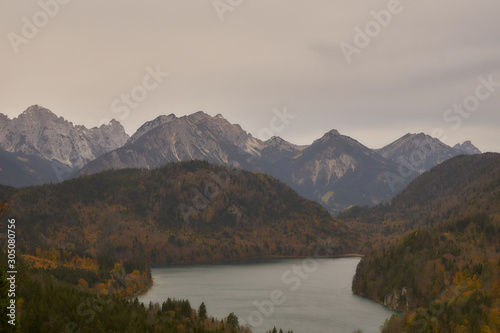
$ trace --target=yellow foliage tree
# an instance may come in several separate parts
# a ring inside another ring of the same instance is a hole
[[[78,287],[80,287],[84,289],[88,289],[89,287],[89,286],[86,280],[82,278],[79,279]]]

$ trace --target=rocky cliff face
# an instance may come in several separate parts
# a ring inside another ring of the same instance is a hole
[[[131,144],[135,142],[141,137],[148,132],[169,122],[173,120],[176,120],[178,118],[173,114],[169,114],[171,115],[163,115],[158,117],[151,121],[149,121],[143,124],[130,138],[127,142],[127,144]]]
[[[22,153],[39,157],[49,161],[57,161],[71,168],[80,168],[98,156],[122,146],[129,138],[120,123],[114,120],[107,125],[88,129],[83,126],[76,126],[62,118],[57,116],[48,109],[35,105],[30,107],[20,115],[12,120],[4,115],[0,115],[0,148],[10,153]]]
[[[411,291],[409,292],[406,287],[400,289],[394,289],[391,294],[386,294],[382,303],[389,308],[401,311],[408,311],[410,308],[410,298]]]
[[[169,162],[192,160],[204,160],[217,164],[235,165],[252,170],[257,170],[256,158],[260,157],[260,151],[265,146],[263,142],[254,138],[239,126],[231,124],[220,115],[213,117],[201,111],[191,115],[178,118],[173,115],[160,117],[142,126],[123,147],[103,155],[80,170],[79,174],[90,174],[112,168],[118,169],[130,167],[152,169],[163,165]]]
[[[350,137],[342,135],[337,130],[332,130],[303,150],[289,162],[291,171],[290,175],[293,188],[309,198],[321,202],[332,211],[339,211],[350,205],[373,205],[389,199],[392,195],[390,187],[386,184],[385,173],[390,172],[396,172],[396,164],[384,158]],[[401,184],[401,188],[407,184]]]

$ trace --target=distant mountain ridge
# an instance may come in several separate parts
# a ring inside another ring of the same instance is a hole
[[[352,205],[372,205],[389,200],[419,174],[454,156],[478,151],[469,141],[452,148],[439,141],[424,134],[409,134],[380,149],[372,150],[357,141],[334,130],[328,132],[310,145],[298,146],[276,136],[266,141],[261,141],[242,129],[240,125],[230,123],[221,115],[211,116],[201,111],[177,118],[174,114],[160,116],[144,124],[129,138],[120,124],[114,120],[108,125],[90,129],[75,125],[39,106],[32,106],[18,117],[11,120],[0,113],[0,147],[8,152],[33,155],[59,165],[63,169],[65,179],[71,170],[76,170],[72,177],[99,172],[110,169],[137,168],[153,169],[171,162],[194,160],[205,160],[213,164],[237,166],[247,170],[267,173],[286,183],[305,197],[321,203],[332,212],[338,212]],[[32,185],[53,181],[53,175],[48,176],[32,168],[35,174],[40,173]],[[24,181],[14,186],[26,186]]]
[[[481,152],[469,141],[464,142],[463,146],[459,144],[455,145],[453,148],[445,144],[439,140],[423,133],[415,134],[408,133],[399,139],[380,149],[375,150],[382,156],[393,161],[406,168],[408,172],[414,172],[420,174],[445,161],[455,156],[463,154],[480,154]]]
[[[387,160],[355,140],[332,130],[309,146],[296,146],[278,137],[274,137],[264,142],[255,138],[246,132],[238,125],[231,124],[220,115],[213,117],[200,111],[191,115],[178,118],[174,115],[162,116],[142,126],[123,147],[102,155],[79,170],[75,176],[91,174],[109,169],[120,169],[129,167],[151,169],[159,167],[169,162],[192,160],[204,160],[216,164],[238,166],[248,170],[266,173],[283,181],[308,199],[320,202],[331,211],[339,211],[352,204],[371,205],[390,199],[392,191],[385,183],[384,173],[388,171],[397,172],[397,164]],[[400,190],[407,184],[400,184]]]
[[[112,120],[109,124],[89,129],[80,125],[74,125],[63,118],[57,116],[49,110],[38,105],[34,105],[12,120],[2,114],[0,125],[0,147],[6,151],[16,153],[23,153],[37,156],[50,161],[54,160],[74,169],[78,169],[102,154],[120,147],[129,139],[122,126],[119,122]]]
[[[61,166],[55,162],[51,162],[35,155],[29,155],[21,152],[13,153],[0,149],[0,184],[16,187],[24,187],[36,184],[52,183],[56,183],[60,181],[58,177],[57,172]]]
[[[288,163],[290,170],[289,178],[284,180],[300,193],[311,199],[319,201],[333,211],[339,211],[352,204],[365,205],[373,205],[390,199],[391,195],[390,188],[386,185],[385,172],[396,172],[397,165],[381,156],[352,138],[342,135],[337,130],[331,130],[303,150],[297,155],[290,159],[285,161],[283,168]],[[407,184],[402,184],[401,189]]]
[[[222,117],[212,117],[200,111],[188,116],[178,117],[174,115],[161,116],[152,121],[148,122],[139,129],[124,146],[108,153],[89,163],[80,170],[76,175],[91,174],[109,169],[120,169],[129,167],[151,169],[159,167],[167,163],[190,160],[205,160],[214,164],[235,164],[251,170],[259,169],[246,160],[249,155],[259,155],[264,143],[242,130],[239,125],[232,125]]]
[[[463,143],[462,144],[458,143],[453,147],[455,149],[463,152],[466,154],[481,154],[482,152],[476,147],[471,143],[472,142],[468,140]]]
[[[498,201],[500,197],[500,154],[496,153],[457,156],[436,166],[429,171],[419,176],[414,180],[402,191],[396,195],[387,203],[370,208],[364,207],[355,207],[345,211],[338,217],[351,224],[356,221],[368,224],[398,226],[391,231],[402,235],[410,230],[434,226],[439,223],[458,216],[484,211],[492,212],[496,211],[500,212]],[[488,201],[483,196],[483,192],[488,194]]]

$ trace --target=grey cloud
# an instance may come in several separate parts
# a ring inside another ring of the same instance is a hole
[[[27,45],[21,45],[20,54],[14,54],[7,38],[1,39],[0,88],[2,92],[0,111],[14,117],[31,104],[41,104],[73,122],[93,126],[103,118],[112,118],[111,101],[141,82],[146,66],[159,64],[172,75],[125,119],[120,119],[129,133],[159,114],[188,114],[202,109],[213,115],[221,113],[227,118],[254,132],[267,126],[273,107],[286,106],[297,114],[297,122],[292,122],[280,135],[294,143],[308,143],[333,127],[369,146],[379,147],[410,131],[419,132],[447,126],[441,116],[449,104],[461,100],[471,93],[478,76],[492,73],[500,78],[500,22],[497,18],[500,3],[492,1],[445,0],[437,2],[401,0],[404,10],[348,65],[338,45],[343,41],[352,42],[355,26],[363,27],[371,18],[370,11],[386,8],[388,1],[342,1],[258,0],[246,1],[226,14],[226,19],[221,22],[210,0],[173,1],[90,0],[69,2]],[[466,120],[460,130],[451,132],[450,140],[472,140],[479,148],[500,151],[500,135],[493,130],[499,126],[500,89],[476,113]],[[38,2],[3,1],[0,5],[0,35],[5,36],[12,31],[19,32],[22,26],[21,17],[33,15],[39,9]]]

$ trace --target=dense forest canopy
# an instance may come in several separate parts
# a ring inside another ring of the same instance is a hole
[[[17,330],[45,332],[78,329],[82,332],[108,331],[131,332],[249,332],[248,328],[238,326],[234,313],[223,319],[208,318],[206,306],[194,310],[187,300],[168,300],[163,304],[142,305],[135,301],[126,301],[151,286],[150,264],[182,264],[229,261],[265,257],[313,255],[318,243],[328,243],[333,250],[328,255],[362,252],[366,255],[358,267],[353,283],[354,291],[402,311],[384,325],[383,332],[498,332],[500,328],[500,154],[484,154],[471,156],[460,156],[445,162],[420,176],[390,202],[372,208],[353,207],[334,219],[318,204],[302,198],[284,184],[267,175],[213,165],[200,161],[173,163],[154,170],[125,169],[85,176],[58,184],[18,189],[0,186],[1,210],[16,219],[20,272]],[[90,306],[87,318],[75,311],[80,305],[83,314],[86,304]]]
[[[18,242],[25,254],[35,255],[36,248],[85,253],[94,257],[107,255],[123,260],[156,264],[208,262],[275,256],[305,256],[311,254],[318,239],[328,239],[338,244],[337,253],[351,251],[353,237],[347,228],[334,219],[318,204],[302,198],[286,185],[267,175],[211,165],[201,161],[171,163],[156,170],[144,170],[132,169],[105,172],[90,176],[84,176],[58,184],[26,188],[15,191],[4,187],[0,193],[3,200],[11,202],[11,214],[16,217],[19,227]]]
[[[384,332],[497,332],[500,328],[499,306],[500,302],[500,154],[485,154],[472,156],[461,156],[443,163],[417,179],[404,191],[388,204],[371,209],[357,208],[345,213],[343,218],[347,220],[365,220],[367,224],[379,224],[379,234],[389,230],[405,236],[393,241],[380,241],[359,264],[353,283],[354,291],[405,312],[403,316],[396,316],[384,326]]]

